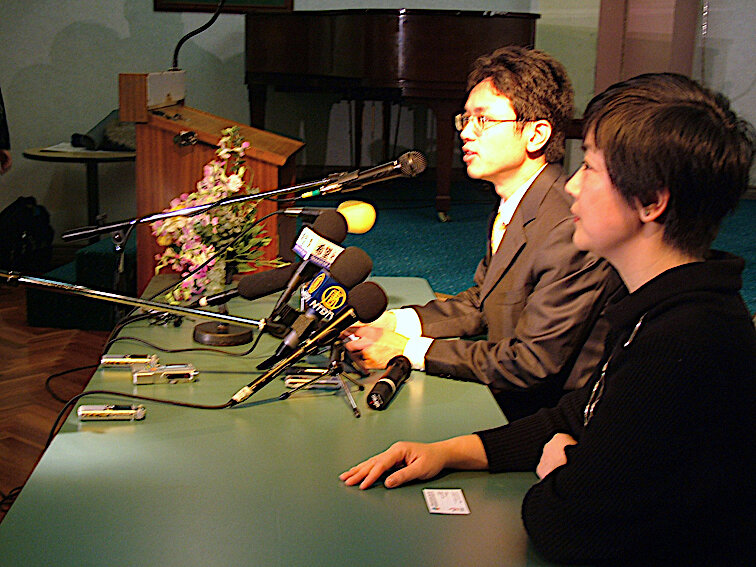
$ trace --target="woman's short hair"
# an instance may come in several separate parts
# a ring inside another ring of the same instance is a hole
[[[754,130],[750,124],[738,118],[723,95],[710,91],[688,77],[671,73],[655,73],[641,75],[613,85],[590,101],[584,115],[584,135],[593,132],[596,146],[602,151],[611,181],[631,207],[638,202],[645,205],[656,201],[658,191],[666,189],[669,193],[669,203],[659,222],[663,222],[665,242],[686,253],[701,255],[709,248],[725,215],[733,210],[748,186],[749,172],[754,156]]]
[[[537,120],[547,120],[552,126],[551,136],[542,150],[548,163],[560,162],[564,158],[566,131],[574,112],[573,89],[565,68],[561,63],[545,52],[521,46],[506,46],[477,59],[468,77],[468,89],[487,79],[491,79],[494,87],[498,93],[509,98],[519,122],[518,126],[521,130],[525,122]]]

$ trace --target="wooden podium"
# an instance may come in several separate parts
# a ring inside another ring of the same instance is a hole
[[[252,185],[262,192],[293,185],[295,180],[294,154],[305,144],[299,141],[245,125],[186,106],[168,93],[157,104],[149,98],[155,95],[149,80],[155,75],[161,74],[120,74],[119,82],[120,120],[136,122],[136,189],[137,213],[140,217],[167,209],[170,201],[181,194],[193,192],[197,183],[203,176],[203,166],[214,158],[218,140],[222,137],[222,129],[237,125],[243,137],[250,145],[246,152],[247,176],[251,175]],[[137,227],[137,292],[141,294],[154,274],[156,264],[155,255],[161,252],[148,224],[142,224]],[[265,259],[275,259],[279,254],[282,240],[288,247],[294,240],[294,223],[289,219],[270,217],[263,225],[272,242],[264,251]],[[273,201],[262,200],[257,205],[258,218],[275,211],[277,206]],[[186,145],[174,141],[178,136],[191,132],[197,143]]]

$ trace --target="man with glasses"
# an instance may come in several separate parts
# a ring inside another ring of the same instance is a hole
[[[600,357],[606,325],[599,317],[609,297],[622,287],[611,266],[589,253],[579,251],[572,243],[574,221],[569,209],[571,201],[564,190],[566,177],[560,164],[564,155],[566,129],[573,112],[573,90],[563,65],[544,52],[510,45],[478,59],[468,79],[470,90],[463,114],[454,120],[462,141],[463,160],[469,177],[489,181],[501,200],[496,213],[491,215],[487,250],[476,271],[473,287],[449,299],[388,312],[371,325],[352,329],[357,338],[345,346],[371,367],[383,368],[394,355],[405,354],[416,368],[428,373],[487,384],[510,421],[555,404],[565,391],[583,386]],[[461,337],[469,340],[440,340]]]

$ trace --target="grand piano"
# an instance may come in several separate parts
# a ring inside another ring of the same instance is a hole
[[[403,9],[353,9],[275,13],[255,12],[246,14],[246,73],[252,126],[264,128],[268,85],[280,90],[307,92],[328,91],[338,93],[341,99],[355,101],[354,165],[359,166],[361,159],[361,129],[364,101],[383,101],[383,131],[384,153],[388,154],[390,119],[389,105],[393,103],[421,104],[430,108],[436,116],[436,156],[437,178],[436,207],[440,221],[449,220],[451,172],[456,133],[453,124],[453,117],[464,105],[468,72],[477,57],[504,45],[534,45],[537,14],[504,12]]]

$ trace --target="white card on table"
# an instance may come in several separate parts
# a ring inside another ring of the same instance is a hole
[[[462,489],[423,489],[423,493],[429,512],[437,514],[469,514],[470,511],[463,494]]]

